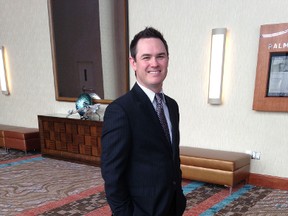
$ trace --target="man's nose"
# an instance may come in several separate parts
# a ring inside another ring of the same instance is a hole
[[[158,66],[158,62],[157,58],[151,58],[150,65],[153,66]]]

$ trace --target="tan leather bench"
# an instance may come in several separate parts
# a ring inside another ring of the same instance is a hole
[[[230,193],[232,190],[233,186],[245,180],[247,181],[249,176],[250,168],[250,155],[244,153],[225,151],[208,149],[198,148],[192,147],[180,146],[180,155],[182,175],[183,179],[187,179],[201,181],[211,183],[223,185],[230,187]]]
[[[5,145],[4,132],[6,130],[17,128],[19,127],[16,126],[8,125],[0,124],[0,147],[2,147],[6,149]]]
[[[11,127],[4,130],[3,131],[3,132],[5,147],[7,150],[12,149],[22,150],[26,152],[32,150],[36,151],[34,150],[40,151],[41,148],[39,130],[36,128],[16,127]]]

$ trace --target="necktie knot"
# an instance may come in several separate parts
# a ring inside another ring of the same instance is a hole
[[[156,103],[160,104],[161,103],[162,105],[163,98],[163,94],[161,93],[156,93],[156,95],[155,93]]]

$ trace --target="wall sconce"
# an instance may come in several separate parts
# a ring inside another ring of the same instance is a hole
[[[217,105],[221,104],[222,100],[221,101],[222,89],[222,84],[223,70],[224,62],[225,44],[227,28],[216,28],[216,29],[212,29],[211,47],[210,62],[210,73],[209,84],[208,103],[211,104],[217,104]]]
[[[6,95],[9,95],[9,92],[7,82],[6,71],[5,64],[4,51],[4,47],[0,46],[0,85],[2,93]]]

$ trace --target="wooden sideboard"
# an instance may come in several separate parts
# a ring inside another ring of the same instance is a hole
[[[98,166],[96,165],[100,165],[101,146],[102,121],[86,120],[82,120],[77,116],[66,118],[66,116],[61,114],[54,114],[52,115],[38,115],[39,130],[40,134],[41,148],[41,152],[43,156],[52,157],[59,159],[63,159],[76,162],[89,163],[87,164]]]

